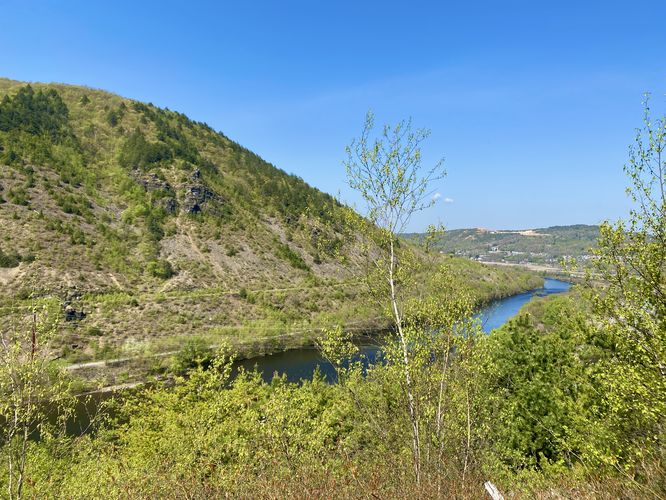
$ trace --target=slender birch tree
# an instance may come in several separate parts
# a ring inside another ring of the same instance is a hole
[[[592,267],[596,274],[590,278],[595,325],[599,327],[596,342],[607,346],[607,358],[601,377],[608,389],[608,404],[610,412],[623,421],[628,414],[635,420],[627,426],[634,443],[627,443],[626,448],[634,446],[639,454],[653,443],[663,442],[666,410],[666,114],[656,119],[651,116],[648,94],[645,95],[643,125],[636,130],[635,141],[629,149],[629,160],[624,169],[631,183],[626,191],[633,203],[628,220],[601,224],[599,241]],[[600,279],[605,286],[595,288],[594,283]]]
[[[412,268],[413,260],[398,238],[407,228],[413,216],[434,204],[432,183],[444,177],[443,158],[429,168],[423,166],[421,145],[431,132],[426,129],[413,129],[411,120],[401,121],[394,126],[386,125],[379,134],[374,134],[374,114],[368,111],[361,136],[353,141],[346,149],[347,157],[344,163],[349,185],[361,194],[366,206],[366,218],[379,229],[366,231],[369,241],[366,253],[370,261],[369,282],[372,294],[385,305],[399,341],[398,362],[402,367],[404,390],[411,428],[413,461],[416,481],[421,481],[421,434],[419,426],[419,408],[414,389],[414,348],[418,344],[413,337],[422,333],[406,324],[404,314],[405,294],[413,277]]]

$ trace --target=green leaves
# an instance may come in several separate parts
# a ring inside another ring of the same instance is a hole
[[[66,420],[72,416],[74,402],[70,392],[70,383],[65,374],[51,364],[52,346],[57,330],[58,315],[56,310],[47,306],[39,307],[35,303],[28,316],[24,312],[20,321],[0,332],[0,423],[0,453],[7,468],[0,473],[0,481],[5,487],[8,498],[21,498],[29,472],[28,461],[30,450],[29,441],[38,437],[47,443],[63,433]]]
[[[156,259],[158,260],[149,261],[146,266],[146,271],[149,275],[165,280],[171,278],[175,273],[173,267],[169,261],[165,259]]]
[[[55,141],[63,139],[69,135],[68,124],[69,112],[67,107],[56,91],[52,89],[35,91],[28,85],[20,88],[14,97],[5,96],[0,103],[0,131],[22,131],[32,135],[44,135]]]
[[[643,127],[637,130],[635,142],[630,148],[629,161],[624,169],[631,183],[627,191],[634,204],[627,221],[603,223],[593,265],[594,275],[588,276],[588,297],[593,305],[594,342],[604,348],[595,369],[601,388],[607,395],[607,404],[604,408],[604,413],[618,433],[626,460],[642,458],[646,453],[660,451],[655,442],[663,439],[664,419],[666,412],[666,158],[663,153],[666,142],[666,115],[654,121],[651,117],[646,95]],[[594,280],[604,283],[601,287],[594,286]]]
[[[143,134],[140,130],[136,130],[127,138],[119,152],[118,160],[121,166],[130,169],[148,169],[152,166],[162,161],[168,160],[172,158],[172,152],[168,146],[160,142],[148,142]]]
[[[323,356],[334,366],[338,375],[338,381],[345,379],[341,375],[344,370],[345,364],[350,363],[353,357],[358,354],[359,348],[353,342],[353,333],[348,331],[346,333],[341,326],[326,330],[317,342],[318,347]]]
[[[427,170],[422,167],[420,145],[431,133],[426,129],[413,130],[411,120],[402,121],[394,126],[385,125],[381,134],[377,137],[371,137],[374,126],[374,114],[368,111],[362,134],[346,148],[347,158],[344,162],[349,185],[360,193],[366,203],[367,217],[374,223],[393,234],[403,233],[413,214],[430,206],[434,201],[427,196],[431,183],[444,177],[443,160],[438,161]]]
[[[580,331],[573,329],[569,317],[573,312],[566,299],[547,301],[545,317],[549,316],[546,330],[538,330],[529,315],[520,316],[489,336],[482,343],[482,348],[488,352],[485,386],[495,408],[491,429],[494,452],[514,470],[539,467],[570,460],[582,451],[573,443],[580,440],[576,433],[581,433],[585,427],[576,420],[591,416],[583,411],[583,400],[592,393],[591,380],[584,375],[584,366],[578,360],[577,350],[584,341]]]

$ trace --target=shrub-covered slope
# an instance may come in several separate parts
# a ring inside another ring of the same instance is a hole
[[[337,274],[327,258],[337,247],[335,220],[341,220],[342,208],[332,197],[306,185],[301,179],[284,173],[206,125],[193,122],[181,114],[86,88],[56,85],[27,85],[0,79],[0,164],[2,183],[2,261],[36,263],[19,267],[20,280],[2,280],[10,291],[28,290],[47,293],[78,285],[85,290],[148,289],[169,283],[166,288],[277,284],[298,282],[307,276],[323,277]]]
[[[356,238],[346,233],[344,220],[357,216],[330,196],[307,185],[303,180],[280,170],[218,132],[179,113],[88,88],[53,84],[30,84],[0,79],[0,312],[7,318],[26,305],[28,295],[60,303],[65,321],[62,338],[63,356],[72,361],[123,356],[138,350],[172,350],[194,334],[212,341],[272,343],[276,349],[304,341],[320,325],[334,321],[365,328],[376,315],[356,300],[360,288],[346,284],[352,278],[346,270],[357,258]],[[530,281],[517,273],[508,278],[497,271],[490,277],[478,269],[471,279],[482,285],[486,296],[503,294]]]

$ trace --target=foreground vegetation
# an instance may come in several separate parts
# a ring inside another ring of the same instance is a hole
[[[368,219],[354,219],[363,238],[358,248],[369,264],[363,279],[376,306],[393,328],[383,344],[383,362],[367,367],[359,360],[351,333],[338,326],[317,341],[322,353],[336,367],[337,383],[330,386],[320,377],[294,385],[278,377],[266,384],[258,373],[243,372],[231,379],[232,351],[222,349],[212,360],[193,351],[173,385],[148,388],[119,403],[111,418],[100,417],[93,433],[69,438],[61,432],[70,394],[66,378],[48,362],[58,326],[53,312],[35,315],[27,327],[19,321],[11,335],[3,335],[3,362],[0,369],[0,414],[4,418],[1,457],[6,465],[0,476],[10,497],[123,498],[188,497],[443,497],[478,498],[484,495],[483,481],[492,480],[506,496],[592,498],[662,498],[666,496],[666,300],[666,199],[664,188],[666,169],[661,153],[666,140],[666,118],[653,122],[646,112],[646,125],[639,133],[627,169],[637,205],[626,224],[604,224],[589,279],[571,295],[532,302],[520,316],[485,337],[473,315],[479,297],[469,289],[457,260],[428,260],[432,231],[420,251],[397,238],[412,215],[427,206],[428,183],[440,174],[439,164],[430,170],[421,170],[419,143],[428,136],[404,121],[373,137],[373,118],[369,114],[362,136],[348,148],[347,170],[351,181],[368,203]],[[39,404],[45,396],[61,405],[54,423]],[[424,286],[421,278],[427,270],[437,287]]]
[[[421,473],[417,484],[412,467],[409,413],[404,405],[404,385],[399,364],[375,365],[364,371],[361,366],[339,363],[339,384],[329,385],[321,377],[298,385],[276,378],[268,385],[258,373],[245,373],[230,382],[230,358],[222,352],[213,364],[194,368],[173,387],[148,389],[122,402],[113,421],[102,423],[98,432],[76,438],[44,436],[41,442],[28,444],[26,496],[69,498],[171,497],[208,498],[223,495],[281,498],[287,496],[368,497],[369,496],[403,497],[408,495],[481,498],[484,481],[491,478],[504,493],[530,496],[657,498],[665,492],[661,421],[632,407],[643,402],[628,400],[617,406],[629,387],[615,387],[608,378],[616,360],[611,347],[602,345],[611,339],[588,325],[588,311],[581,310],[578,299],[553,297],[532,305],[530,313],[517,318],[490,336],[481,335],[471,322],[461,331],[439,337],[428,349],[437,349],[437,357],[443,364],[455,345],[456,357],[444,365],[434,362],[417,373],[411,383],[417,396],[421,436]],[[470,305],[466,296],[440,298],[438,307],[461,310]],[[440,275],[448,284],[456,283],[446,270]]]

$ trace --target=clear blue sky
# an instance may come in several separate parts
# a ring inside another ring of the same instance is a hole
[[[411,115],[415,124],[433,130],[424,152],[428,162],[444,155],[449,176],[438,186],[439,204],[414,220],[413,231],[440,220],[448,227],[522,228],[575,223],[593,223],[622,216],[628,210],[622,167],[636,127],[640,125],[642,92],[652,90],[654,109],[666,110],[666,1],[448,2],[277,1],[273,2],[135,1],[56,1],[6,0],[0,3],[0,75],[15,79],[83,84],[184,112],[195,120],[205,121],[274,164],[353,204],[358,200],[346,187],[341,162],[346,144],[360,132],[365,112],[372,107],[379,122],[392,122]]]

